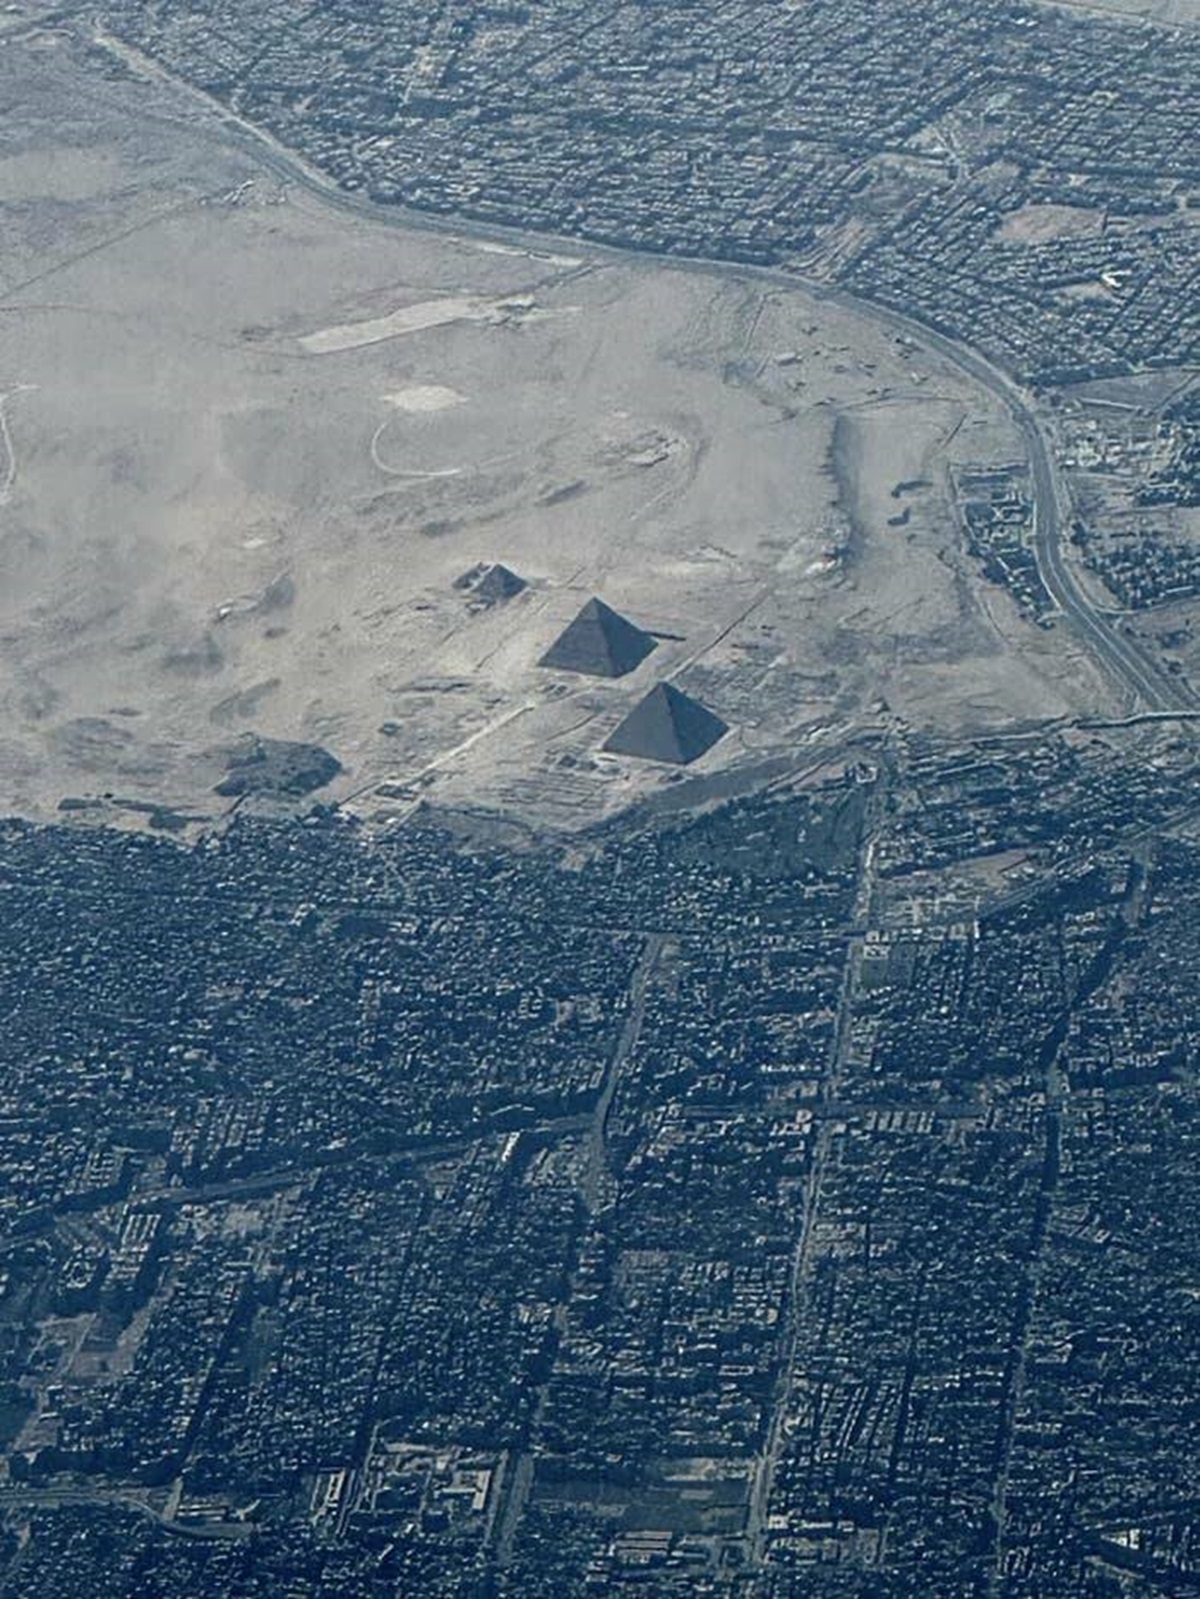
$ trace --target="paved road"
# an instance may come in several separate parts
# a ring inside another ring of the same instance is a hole
[[[664,256],[673,270],[756,279],[786,288],[800,288],[825,301],[847,307],[920,342],[966,373],[1000,400],[1012,416],[1024,440],[1030,463],[1036,557],[1042,581],[1066,622],[1135,711],[1188,711],[1200,707],[1200,697],[1163,671],[1122,626],[1093,603],[1070,570],[1064,550],[1064,510],[1069,500],[1033,402],[1006,374],[971,347],[879,303],[783,269]],[[94,40],[144,74],[169,83],[216,114],[232,141],[281,179],[318,195],[325,203],[374,222],[449,236],[467,235],[509,243],[534,253],[586,250],[590,260],[646,261],[648,253],[622,249],[575,237],[527,233],[515,228],[414,211],[402,206],[382,205],[342,188],[267,131],[233,113],[219,101],[96,26]]]

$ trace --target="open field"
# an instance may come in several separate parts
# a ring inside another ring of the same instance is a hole
[[[215,815],[226,747],[242,732],[325,745],[345,768],[327,793],[374,815],[403,812],[416,794],[512,811],[533,822],[577,826],[669,782],[663,770],[596,752],[632,703],[665,676],[699,696],[731,725],[700,771],[794,755],[884,715],[918,726],[983,726],[1105,704],[1092,672],[1065,639],[1028,626],[962,557],[945,486],[950,462],[1012,459],[1020,445],[995,402],[936,358],[861,316],[745,276],[598,254],[585,258],[350,218],[271,175],[165,86],[109,78],[69,40],[31,36],[6,45],[0,79],[22,87],[0,173],[11,222],[0,245],[4,367],[0,374],[0,786],[5,808],[45,816],[66,796],[113,795]],[[661,637],[649,660],[617,682],[547,673],[536,660],[592,593]],[[517,597],[483,609],[453,585],[474,564],[500,560],[529,583]],[[65,134],[61,105],[78,109]]]
[[[1039,243],[1068,238],[1087,237],[1100,232],[1104,219],[1102,213],[1094,209],[1057,204],[1042,203],[1027,205],[1006,217],[998,230],[998,237],[1004,240],[1027,244]]]

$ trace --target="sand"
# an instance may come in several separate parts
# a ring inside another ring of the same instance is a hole
[[[327,354],[359,349],[377,343],[462,321],[484,321],[499,314],[500,302],[460,297],[447,297],[400,308],[380,317],[318,330],[301,337],[298,342],[310,354]]]
[[[345,769],[327,794],[377,820],[404,813],[415,794],[505,811],[535,826],[580,827],[670,783],[653,765],[596,758],[604,739],[660,676],[702,699],[732,730],[697,766],[724,784],[764,761],[807,759],[881,716],[918,727],[990,726],[1100,703],[1098,685],[1064,640],[1023,624],[965,563],[944,487],[948,462],[1011,459],[1018,441],[989,396],[873,319],[734,272],[455,236],[351,216],[262,167],[219,123],[161,82],[115,81],[66,36],[49,52],[19,37],[0,56],[0,81],[23,118],[0,180],[20,203],[0,245],[5,366],[0,385],[0,796],[4,810],[48,817],[64,797],[112,794],[219,817],[223,748],[242,733],[325,745]],[[661,636],[658,650],[625,680],[569,680],[536,664],[563,625],[593,593]],[[464,570],[502,560],[530,585],[515,598],[483,610],[453,585]],[[903,534],[886,525],[896,481],[928,477]],[[61,106],[78,108],[65,155]]]

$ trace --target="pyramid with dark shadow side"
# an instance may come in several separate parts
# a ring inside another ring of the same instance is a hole
[[[480,606],[492,606],[513,598],[527,587],[525,580],[502,563],[480,563],[454,580],[454,587],[468,592],[473,604]]]
[[[474,587],[473,594],[476,599],[488,604],[499,603],[514,597],[527,587],[526,581],[502,563],[495,563],[489,567]]]
[[[603,747],[607,751],[670,764],[689,764],[710,749],[728,730],[726,724],[697,700],[667,683],[660,683],[651,690],[618,726]]]
[[[598,599],[590,599],[541,659],[540,665],[560,670],[612,678],[623,676],[635,669],[655,649],[655,639]]]

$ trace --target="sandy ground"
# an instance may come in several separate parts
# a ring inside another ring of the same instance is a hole
[[[573,827],[672,780],[660,769],[597,754],[606,735],[654,681],[669,676],[706,700],[733,729],[702,764],[713,772],[807,751],[883,714],[919,726],[989,726],[1103,704],[1098,685],[1064,640],[1027,626],[963,559],[945,485],[950,462],[1010,459],[1017,441],[986,395],[873,322],[743,276],[534,250],[356,220],[275,179],[162,87],[106,77],[67,41],[12,39],[0,58],[0,80],[12,112],[0,175],[8,222],[0,246],[0,804],[48,816],[63,797],[109,793],[214,814],[221,747],[243,731],[325,744],[346,768],[329,793],[375,816],[402,814],[417,793]],[[535,663],[559,630],[593,592],[660,635],[660,646],[632,676],[615,683],[548,673]],[[530,586],[517,598],[483,611],[452,585],[475,562],[508,563]]]
[[[1040,203],[1026,205],[1006,216],[996,234],[1001,240],[1029,244],[1034,244],[1069,238],[1086,237],[1100,232],[1104,213],[1094,209],[1056,204]]]
[[[1119,18],[1143,18],[1169,26],[1200,26],[1200,0],[1049,0],[1049,2],[1074,11]]]

